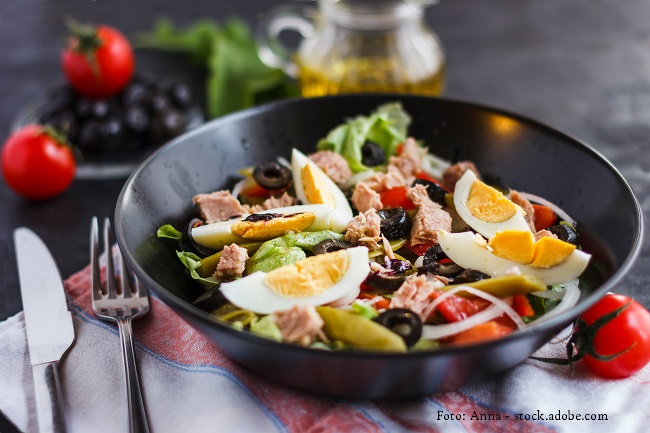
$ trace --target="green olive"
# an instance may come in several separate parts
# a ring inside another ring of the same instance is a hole
[[[358,349],[371,351],[404,352],[408,349],[403,339],[396,333],[375,322],[357,314],[351,311],[341,310],[332,307],[322,306],[316,308],[324,323],[323,330],[326,336],[332,340],[338,340],[351,347]]]
[[[546,286],[539,278],[529,275],[508,275],[510,276],[495,277],[467,283],[459,284],[452,284],[444,287],[442,290],[449,290],[458,286],[469,286],[500,298],[504,298],[518,294],[525,294],[538,291],[547,290]],[[461,291],[459,296],[473,296]]]

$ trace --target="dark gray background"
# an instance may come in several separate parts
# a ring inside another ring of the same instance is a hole
[[[645,218],[650,214],[649,188],[650,184],[650,3],[646,0],[442,0],[439,4],[427,9],[426,20],[435,30],[446,48],[448,63],[447,96],[509,110],[537,119],[590,144],[614,162],[632,186],[643,207]],[[70,16],[80,21],[101,22],[116,26],[129,35],[148,30],[158,17],[172,17],[175,23],[183,25],[200,18],[224,19],[235,15],[253,23],[274,5],[287,2],[264,0],[210,1],[134,0],[0,0],[0,141],[8,135],[10,123],[18,108],[41,91],[62,80],[59,68],[59,55],[65,33],[63,17]],[[88,224],[92,215],[111,216],[123,181],[77,181],[60,197],[41,203],[28,202],[15,195],[0,180],[0,320],[17,313],[21,308],[12,237],[13,228],[23,225],[33,228],[50,246],[65,278],[88,263]],[[619,292],[632,295],[650,308],[650,291],[646,290],[650,252],[645,245],[640,259],[618,288]],[[0,415],[0,432],[15,431]]]

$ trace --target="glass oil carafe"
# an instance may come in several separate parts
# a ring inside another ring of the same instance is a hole
[[[405,93],[437,96],[444,91],[445,58],[442,47],[433,31],[426,26],[423,17],[423,4],[414,0],[320,0],[311,20],[304,11],[300,13],[288,10],[272,15],[265,24],[265,39],[260,41],[262,59],[275,66],[283,67],[286,72],[298,79],[303,97],[348,93]],[[304,36],[295,53],[291,53],[278,42],[278,34],[287,29],[296,30]]]

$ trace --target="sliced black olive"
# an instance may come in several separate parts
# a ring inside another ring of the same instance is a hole
[[[558,239],[568,242],[575,245],[579,245],[579,240],[577,232],[568,224],[559,224],[553,225],[546,229],[558,237]]]
[[[461,273],[465,269],[452,262],[446,263],[433,263],[419,267],[418,270],[418,275],[429,273],[446,277],[451,278]]]
[[[186,226],[182,234],[182,242],[184,250],[194,253],[201,257],[207,257],[216,253],[217,251],[199,244],[194,240],[191,233],[193,228],[198,225],[202,225],[203,221],[198,218],[193,218]]]
[[[439,204],[443,206],[446,205],[445,196],[448,192],[448,191],[439,185],[433,182],[427,180],[421,179],[415,179],[412,184],[413,187],[418,184],[422,185],[427,188],[427,193],[430,199],[434,202]]]
[[[490,278],[490,276],[477,270],[471,269],[465,269],[453,278],[453,284],[463,284],[478,281],[485,279]]]
[[[434,264],[444,259],[448,258],[444,252],[440,244],[435,244],[429,248],[426,252],[423,258],[423,265],[426,266]]]
[[[243,221],[252,222],[265,221],[269,221],[276,218],[280,218],[285,216],[286,215],[275,213],[261,213],[257,214],[252,214],[246,217]]]
[[[397,274],[391,275],[381,274],[377,272],[371,272],[366,278],[363,283],[364,285],[369,286],[380,291],[388,291],[393,292],[399,289],[405,280],[405,274]]]
[[[220,285],[218,285],[213,287],[198,297],[192,304],[200,309],[209,313],[225,305],[228,301],[223,294],[220,289]]]
[[[276,162],[268,162],[255,167],[253,174],[255,181],[264,188],[272,190],[281,189],[289,186],[292,181],[292,173],[288,168]]]
[[[392,309],[389,309],[379,315],[375,320],[378,323],[401,336],[408,347],[414,345],[420,338],[422,334],[422,322],[419,316],[414,312],[410,310],[402,308],[396,308]]]
[[[380,224],[380,231],[389,241],[408,237],[410,233],[412,225],[411,217],[408,214],[402,207],[395,207],[393,208],[387,208],[379,210],[377,213],[381,219]]]
[[[392,259],[386,259],[384,265],[388,269],[396,273],[404,273],[407,271],[412,269],[412,266],[410,262],[406,260]]]
[[[332,239],[328,239],[320,242],[314,246],[312,251],[315,255],[328,253],[345,249],[353,247],[352,244],[343,240]]]
[[[367,166],[370,167],[381,165],[385,163],[386,157],[385,153],[381,147],[377,143],[367,140],[363,145],[361,149],[362,153],[362,163]]]

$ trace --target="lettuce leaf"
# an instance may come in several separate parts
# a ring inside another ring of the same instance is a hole
[[[399,102],[391,102],[380,106],[368,116],[359,116],[340,125],[329,132],[326,137],[320,140],[317,145],[319,150],[330,150],[340,154],[346,159],[355,174],[369,169],[362,162],[362,148],[365,142],[369,140],[377,143],[388,157],[396,154],[397,146],[406,139],[411,119]]]
[[[272,315],[267,315],[259,319],[254,319],[250,324],[250,332],[258,335],[278,342],[282,342],[282,335],[280,330],[276,324],[274,323]]]
[[[196,270],[201,264],[200,262],[201,258],[195,254],[190,252],[180,251],[176,251],[177,256],[188,270],[191,277],[193,279],[200,283],[204,288],[208,289],[215,286],[220,282],[213,278],[204,278],[200,276]]]

